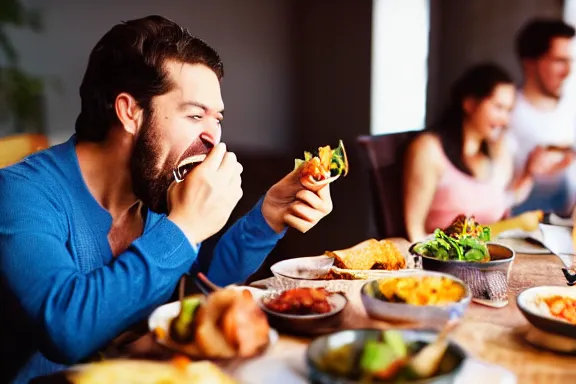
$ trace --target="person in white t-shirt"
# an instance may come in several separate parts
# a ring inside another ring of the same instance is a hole
[[[513,209],[514,214],[536,209],[563,214],[571,208],[574,200],[570,185],[570,175],[576,168],[573,162],[576,143],[576,89],[565,89],[565,83],[570,73],[572,62],[572,44],[574,43],[575,29],[561,20],[549,19],[535,19],[526,24],[519,32],[516,39],[516,52],[522,65],[523,75],[523,83],[518,92],[515,106],[510,119],[509,132],[511,148],[514,152],[516,169],[522,171],[530,155],[537,157],[538,162],[545,171],[535,181],[534,187],[527,200]]]

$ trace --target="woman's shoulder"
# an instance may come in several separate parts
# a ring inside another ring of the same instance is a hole
[[[434,133],[430,132],[423,132],[418,134],[410,144],[408,153],[409,152],[412,156],[418,154],[427,157],[437,158],[438,155],[443,155],[444,153],[441,141],[438,135]]]

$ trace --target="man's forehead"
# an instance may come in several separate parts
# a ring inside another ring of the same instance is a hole
[[[190,64],[173,61],[166,61],[165,68],[169,78],[173,85],[173,89],[170,93],[172,99],[179,102],[197,102],[217,111],[222,110],[224,107],[221,94],[220,83],[216,74],[208,67],[202,64]]]
[[[571,49],[572,51],[572,44],[575,43],[573,39],[561,37],[557,37],[559,38],[552,39],[550,43],[550,48],[549,53],[557,55],[568,56],[572,55]]]

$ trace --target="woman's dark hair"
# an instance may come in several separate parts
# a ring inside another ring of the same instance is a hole
[[[513,81],[509,74],[502,68],[492,63],[483,63],[472,67],[466,71],[456,80],[451,89],[451,95],[449,104],[445,111],[437,122],[429,127],[428,131],[432,132],[439,136],[445,153],[447,157],[458,169],[467,174],[472,175],[472,173],[465,163],[463,157],[463,145],[464,141],[463,128],[464,121],[466,117],[463,105],[464,100],[471,97],[480,101],[491,96],[498,85],[505,84],[513,84]],[[481,152],[487,156],[490,156],[488,145],[485,141],[481,147]]]
[[[105,139],[111,126],[118,122],[114,104],[118,95],[123,92],[130,94],[147,115],[151,114],[150,105],[152,98],[169,92],[174,87],[167,75],[164,65],[167,60],[173,60],[184,63],[205,65],[214,71],[220,81],[223,76],[223,65],[216,51],[203,41],[191,35],[189,31],[172,21],[160,16],[150,16],[128,21],[115,26],[103,36],[93,49],[90,55],[87,68],[80,88],[81,110],[76,122],[76,136],[79,141],[101,141]]]

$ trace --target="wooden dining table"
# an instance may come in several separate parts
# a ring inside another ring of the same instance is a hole
[[[521,291],[531,287],[545,285],[566,286],[566,281],[561,269],[563,265],[555,255],[541,255],[517,254],[512,266],[509,283],[509,304],[501,308],[493,308],[474,303],[470,304],[459,324],[451,333],[451,339],[461,345],[472,358],[502,367],[516,375],[517,384],[561,384],[576,383],[576,357],[543,350],[533,346],[524,339],[530,325],[517,307],[516,298]],[[306,376],[304,360],[305,351],[312,338],[280,334],[278,341],[267,351],[265,365],[268,370],[275,370],[274,364],[292,364],[294,373],[302,381]],[[410,328],[410,326],[394,324],[370,318],[364,310],[359,291],[349,294],[349,302],[344,311],[340,328],[345,329],[373,328],[388,329],[393,327]],[[124,357],[140,358],[155,355],[152,351],[158,348],[153,339],[151,332],[122,348]],[[223,367],[228,373],[242,380],[241,372],[249,362],[227,364]],[[274,285],[274,277],[251,283],[252,286],[264,288]],[[282,367],[284,373],[279,374],[279,379],[270,379],[279,384],[292,382],[286,378],[286,367]],[[297,361],[292,361],[296,357]]]
[[[544,350],[531,345],[524,339],[530,325],[517,307],[516,298],[520,292],[530,287],[546,285],[559,286],[566,286],[566,279],[562,272],[563,265],[557,256],[550,254],[517,254],[512,266],[509,283],[509,304],[502,308],[494,308],[471,302],[460,323],[452,333],[451,338],[462,346],[474,358],[503,367],[516,375],[518,383],[525,384],[559,384],[576,383],[576,357]],[[387,329],[398,325],[370,318],[363,307],[359,291],[350,295],[341,327],[343,329],[374,328]],[[283,335],[279,341],[277,351],[284,354],[291,348],[298,348],[298,343],[309,343],[308,339],[297,338]],[[274,278],[253,282],[253,286],[269,286]]]

